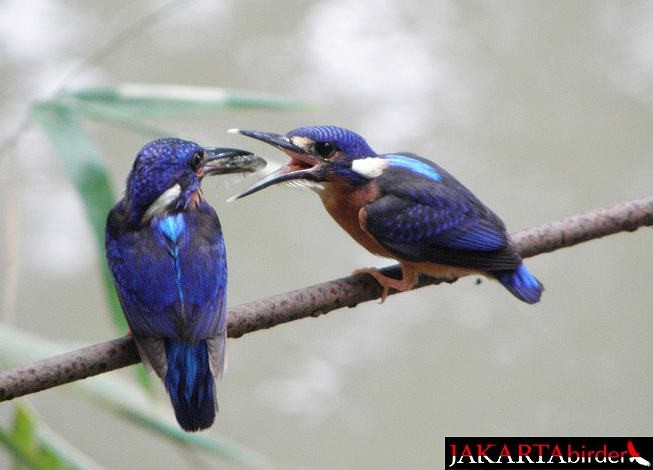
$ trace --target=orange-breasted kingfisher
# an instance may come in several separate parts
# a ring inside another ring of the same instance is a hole
[[[403,292],[414,287],[420,273],[438,277],[453,278],[471,274],[479,274],[496,279],[516,297],[527,303],[537,303],[544,287],[525,267],[501,219],[460,182],[434,162],[411,153],[402,152],[377,154],[358,133],[334,126],[314,126],[295,129],[285,134],[236,129],[229,130],[259,140],[281,149],[290,157],[290,162],[233,198],[242,197],[277,183],[301,180],[317,191],[327,211],[350,236],[373,254],[398,260],[402,271],[402,280],[386,277],[378,269],[368,268],[354,272],[371,274],[383,288],[382,301],[391,287]]]
[[[125,195],[109,212],[106,228],[106,253],[119,298],[140,357],[148,370],[154,370],[163,381],[171,400],[178,423],[185,431],[197,431],[210,427],[214,421],[217,408],[214,380],[222,375],[225,363],[227,266],[221,224],[215,211],[204,199],[200,185],[204,176],[238,172],[251,172],[265,165],[265,161],[247,151],[225,148],[204,148],[195,143],[175,138],[164,138],[147,143],[138,154],[128,177]]]

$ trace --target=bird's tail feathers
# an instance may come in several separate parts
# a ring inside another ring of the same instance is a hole
[[[196,343],[191,343],[166,339],[166,350],[168,369],[164,381],[165,386],[170,396],[177,421],[185,431],[197,431],[208,428],[213,424],[217,409],[214,379],[209,362],[207,342],[203,340]]]
[[[226,369],[227,365],[226,338],[226,328],[222,333],[216,336],[206,339],[209,358],[209,362],[212,374],[215,379],[221,379]]]
[[[539,302],[542,292],[544,288],[541,282],[529,272],[525,266],[522,264],[515,270],[498,271],[494,273],[497,280],[516,297],[525,302],[531,304]]]

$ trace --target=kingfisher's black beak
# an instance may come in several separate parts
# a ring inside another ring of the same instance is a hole
[[[230,129],[228,132],[241,134],[267,143],[283,151],[291,157],[290,162],[255,183],[244,191],[231,197],[230,201],[246,196],[272,185],[288,181],[301,179],[308,180],[317,181],[316,172],[324,163],[322,159],[310,153],[305,149],[295,144],[288,136],[274,133],[249,130],[235,129]]]
[[[204,148],[206,154],[202,170],[203,175],[214,175],[247,172],[253,172],[266,166],[266,161],[248,151],[230,148]]]
[[[228,133],[235,133],[247,136],[261,141],[271,145],[281,150],[297,153],[305,153],[305,151],[301,148],[292,143],[291,139],[286,135],[269,132],[265,132],[252,130],[238,129],[229,129]]]

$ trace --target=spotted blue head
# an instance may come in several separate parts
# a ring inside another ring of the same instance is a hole
[[[287,164],[256,183],[245,191],[234,198],[239,198],[253,193],[271,185],[292,180],[306,180],[316,182],[332,182],[343,181],[355,186],[362,184],[368,180],[355,170],[356,162],[365,159],[373,157],[377,155],[362,136],[350,130],[334,126],[309,126],[295,129],[284,135],[274,133],[249,130],[231,129],[230,132],[237,133],[265,142],[284,151],[291,159]]]
[[[151,218],[155,213],[178,209],[183,210],[200,195],[200,187],[203,176],[242,172],[251,172],[265,166],[265,161],[244,150],[228,148],[205,148],[193,142],[174,138],[162,138],[148,143],[138,153],[127,181],[125,200],[129,208],[129,219],[134,223],[140,223],[145,219]]]

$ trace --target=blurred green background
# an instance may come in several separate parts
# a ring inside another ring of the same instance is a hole
[[[68,346],[102,341],[117,336],[105,297],[94,232],[65,166],[41,128],[31,125],[13,140],[36,100],[51,100],[59,89],[74,90],[129,83],[222,87],[282,95],[312,105],[297,109],[193,109],[187,113],[121,114],[110,119],[87,108],[78,117],[107,166],[115,198],[121,193],[135,154],[151,136],[143,130],[158,129],[205,144],[250,148],[270,160],[268,170],[285,160],[274,148],[224,132],[231,126],[283,132],[306,124],[334,124],[359,131],[378,152],[409,150],[431,158],[454,174],[501,215],[511,231],[651,193],[653,176],[653,3],[644,1],[366,1],[327,0],[312,2],[199,1],[117,3],[50,0],[0,3],[0,151],[0,279],[3,323]],[[653,258],[649,228],[535,258],[527,262],[547,288],[538,306],[521,304],[496,283],[465,279],[451,286],[434,287],[279,327],[229,341],[229,370],[219,387],[220,415],[208,436],[229,439],[259,453],[277,468],[436,468],[442,464],[444,435],[651,435],[653,364],[650,359]],[[271,189],[228,205],[224,200],[247,184],[244,178],[207,179],[203,190],[223,221],[230,266],[229,304],[233,305],[345,275],[360,267],[390,263],[365,252],[332,222],[315,196],[299,189]],[[176,445],[63,387],[30,397],[28,410],[74,447],[107,468],[242,468],[212,454]],[[13,427],[13,404],[0,404],[0,426]],[[139,390],[135,374],[128,370],[110,374]],[[159,383],[154,386],[164,408],[168,406]],[[105,53],[79,67],[81,62],[110,45]],[[0,467],[10,465],[9,453],[2,453]],[[133,122],[114,123],[127,115]]]

